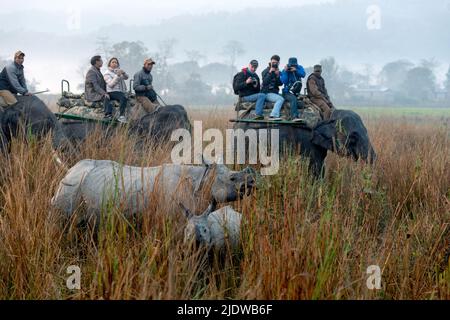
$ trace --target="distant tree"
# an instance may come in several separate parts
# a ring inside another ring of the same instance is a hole
[[[446,75],[445,87],[450,93],[450,65]]]
[[[336,80],[338,76],[338,72],[339,68],[337,63],[334,57],[327,57],[329,58],[322,59],[319,64],[322,65],[322,73],[323,77],[326,77],[328,81],[334,81]]]
[[[185,52],[189,62],[194,62],[198,63],[201,61],[206,60],[206,56],[201,53],[200,51],[196,50],[185,50]]]
[[[192,105],[204,105],[211,94],[211,87],[207,84],[202,81],[201,76],[197,73],[192,73],[189,78],[179,89],[177,93],[179,101],[184,101]]]
[[[353,86],[364,87],[368,85],[368,76],[360,73],[351,71],[343,67],[341,67],[339,73],[339,78],[341,82],[348,86]]]
[[[427,68],[433,71],[434,72],[436,68],[438,68],[440,64],[435,58],[432,58],[428,59],[422,59],[420,63],[421,68],[422,67]]]
[[[393,90],[401,90],[407,74],[409,70],[413,68],[414,64],[407,60],[397,60],[399,61],[394,61],[386,64],[382,69],[379,76],[380,78],[380,83],[386,87]]]
[[[372,84],[372,80],[374,73],[374,67],[372,64],[368,63],[364,64],[364,71],[361,75],[363,79],[364,84],[366,87],[370,87]]]
[[[159,42],[158,45],[158,51],[153,55],[156,62],[154,69],[154,73],[158,80],[157,85],[155,82],[155,87],[160,89],[163,93],[175,89],[175,85],[176,86],[173,75],[169,71],[169,60],[175,56],[174,50],[177,40],[173,38],[169,38]]]
[[[444,83],[445,90],[447,91],[446,96],[446,98],[449,102],[450,100],[450,65],[449,67],[446,75],[446,79]]]
[[[168,66],[168,73],[173,74],[177,75],[174,77],[175,81],[179,84],[184,82],[191,77],[191,75],[195,73],[199,73],[200,68],[197,62],[195,61],[183,61],[185,62],[175,63]]]
[[[96,43],[97,47],[96,48],[96,52],[100,55],[105,59],[110,56],[111,49],[111,43],[108,37],[106,36],[100,36],[96,38]]]
[[[224,55],[228,60],[227,62],[229,63],[231,74],[231,80],[233,76],[236,68],[236,62],[237,58],[245,53],[245,51],[242,43],[238,41],[234,40],[229,40],[225,45],[222,50],[222,55]]]
[[[226,65],[226,64],[214,62],[215,63],[210,63],[202,67],[199,72],[202,78],[206,82],[212,85],[217,85],[226,84],[227,87],[231,88],[232,83],[231,83],[229,75],[230,71],[230,66]],[[234,68],[231,73],[234,75],[238,69]]]
[[[327,57],[329,58],[322,59],[319,64],[322,65],[322,75],[324,78],[326,83],[327,89],[332,99],[342,99],[345,95],[349,86],[343,81],[339,75],[339,71],[340,69],[334,57]]]
[[[409,97],[418,101],[426,101],[432,99],[436,88],[436,78],[432,70],[423,66],[419,66],[411,69],[407,72],[405,80],[403,84],[404,91]]]
[[[143,62],[148,56],[148,50],[141,41],[131,42],[123,41],[112,45],[109,55],[107,59],[114,57],[118,58],[122,69],[123,69],[131,76],[136,72],[143,66]],[[105,63],[106,66],[106,60]]]

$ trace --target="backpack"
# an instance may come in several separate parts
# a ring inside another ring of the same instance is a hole
[[[238,87],[238,82],[237,84],[238,77],[242,71],[246,77],[247,75],[247,70],[246,68],[244,69],[240,72],[236,74],[233,78],[233,90],[235,95],[239,95],[239,90],[237,89]]]
[[[294,95],[297,96],[300,94],[302,87],[302,81],[301,80],[294,82],[289,88],[289,92]]]

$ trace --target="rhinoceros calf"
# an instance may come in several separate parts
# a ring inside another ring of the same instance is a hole
[[[87,159],[79,162],[71,168],[61,181],[56,193],[52,199],[52,205],[61,210],[69,217],[83,203],[89,214],[99,214],[106,204],[120,205],[124,213],[131,215],[138,213],[149,206],[151,201],[160,201],[163,207],[177,209],[177,204],[181,201],[185,201],[186,196],[190,197],[191,203],[198,204],[201,197],[191,190],[185,188],[187,179],[195,190],[199,190],[204,183],[211,183],[211,200],[215,203],[234,201],[250,192],[254,184],[253,171],[249,168],[242,171],[231,171],[224,165],[195,166],[170,164],[153,167],[136,167],[124,165],[108,160],[93,160]],[[157,193],[160,197],[152,197],[153,192]]]
[[[240,243],[240,234],[242,214],[236,211],[230,206],[226,206],[214,211],[213,210],[214,206],[211,204],[202,214],[197,216],[192,214],[189,209],[184,208],[184,211],[188,220],[184,234],[184,242],[188,243],[194,240],[197,246],[202,245],[218,250],[225,249],[227,239],[231,247],[232,248],[237,248]]]

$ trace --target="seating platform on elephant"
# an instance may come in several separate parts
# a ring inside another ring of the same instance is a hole
[[[57,115],[69,119],[78,117],[95,120],[102,122],[114,122],[119,116],[120,103],[117,101],[111,101],[113,108],[113,117],[108,120],[104,120],[104,108],[103,103],[97,102],[93,103],[86,101],[84,94],[76,94],[67,91],[63,91],[57,103],[59,109]],[[127,110],[130,112],[136,104],[135,94],[129,92],[128,97],[128,106]]]
[[[273,121],[268,118],[274,106],[274,103],[266,101],[263,112],[265,120],[252,120],[256,116],[255,112],[256,102],[244,102],[239,99],[235,104],[235,110],[237,113],[237,119],[232,121],[243,122],[256,122],[261,123],[268,122],[276,124],[299,125],[308,127],[312,129],[316,126],[317,123],[323,119],[319,108],[311,102],[309,98],[304,95],[300,95],[298,99],[303,101],[305,108],[299,109],[299,117],[302,121],[296,122],[291,121],[290,110],[290,103],[287,101],[284,102],[282,107],[281,114],[283,120],[279,121]]]

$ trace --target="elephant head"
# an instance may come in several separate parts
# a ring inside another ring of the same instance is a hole
[[[369,138],[367,131],[360,116],[354,112],[349,110],[335,110],[329,120],[321,122],[314,128],[312,138],[313,143],[326,149],[337,153],[342,156],[352,157],[356,161],[360,159],[367,161],[372,164],[376,161],[376,155]]]
[[[50,111],[42,100],[35,96],[17,96],[18,103],[4,109],[0,114],[1,131],[0,135],[3,139],[5,144],[8,144],[12,137],[17,135],[19,131],[25,129],[38,137],[47,134],[50,130],[53,133],[52,140],[54,148],[66,147],[70,148],[71,145],[64,133],[60,124],[54,114]]]

